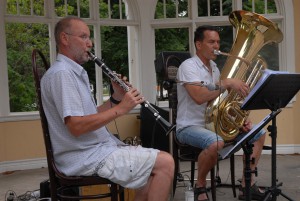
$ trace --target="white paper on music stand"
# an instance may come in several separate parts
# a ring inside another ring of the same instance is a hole
[[[257,124],[255,124],[251,130],[241,139],[233,145],[230,145],[226,147],[219,151],[219,153],[222,158],[223,159],[227,158],[232,154],[235,152],[236,152],[241,148],[241,144],[255,132],[257,133],[260,129],[261,130],[270,120],[272,112],[271,114],[267,115],[262,121]],[[249,140],[252,138],[248,139]],[[253,135],[252,137],[254,137]]]
[[[269,69],[265,69],[263,74],[256,84],[248,95],[245,99],[242,105],[241,104],[241,109],[249,100],[256,92],[261,86],[270,75],[275,74],[289,74],[289,72],[285,71],[274,71]]]

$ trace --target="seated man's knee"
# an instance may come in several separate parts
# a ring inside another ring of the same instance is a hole
[[[167,172],[171,173],[172,177],[174,172],[175,166],[174,160],[172,156],[172,155],[166,152],[162,151],[160,152],[159,153],[157,157],[157,166],[158,164],[160,168]]]
[[[213,143],[207,148],[210,150],[216,150],[214,151],[221,150],[224,146],[224,141],[217,141]]]

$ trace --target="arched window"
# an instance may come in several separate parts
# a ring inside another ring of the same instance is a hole
[[[40,48],[52,63],[56,57],[56,50],[53,29],[58,20],[67,15],[75,15],[85,19],[90,28],[94,42],[94,52],[99,58],[103,58],[106,65],[112,69],[129,77],[131,84],[140,90],[150,102],[156,101],[156,82],[154,61],[157,54],[162,51],[188,51],[194,54],[193,31],[200,25],[208,24],[222,27],[221,37],[222,41],[221,51],[229,51],[236,33],[228,19],[229,13],[233,10],[246,10],[258,13],[278,24],[284,35],[283,41],[268,50],[272,52],[272,57],[267,57],[272,68],[291,72],[295,71],[293,0],[167,0],[61,0],[40,0],[36,1],[28,0],[0,0],[0,121],[9,121],[38,118],[34,103],[35,95],[31,72],[31,52],[33,48]],[[108,81],[102,74],[102,70],[92,63],[87,63],[85,67],[89,73],[97,101],[103,101],[100,97],[107,97],[108,93],[107,85]],[[220,56],[219,67],[225,61],[226,57]]]
[[[54,61],[56,57],[56,50],[54,38],[54,26],[62,17],[70,15],[77,16],[85,20],[90,28],[94,43],[93,51],[96,56],[103,59],[107,66],[112,68],[117,72],[125,75],[130,78],[130,68],[137,69],[134,63],[129,61],[129,55],[134,58],[136,57],[132,51],[134,48],[130,43],[131,38],[135,35],[134,30],[140,24],[136,19],[136,10],[131,9],[132,5],[130,1],[114,0],[83,0],[69,1],[65,0],[57,1],[52,0],[48,1],[43,0],[35,1],[11,0],[1,1],[4,20],[4,26],[0,30],[1,34],[0,39],[2,46],[2,51],[6,52],[0,56],[2,61],[1,66],[5,66],[1,73],[1,79],[6,81],[5,85],[1,85],[1,94],[6,97],[1,99],[0,108],[0,116],[23,116],[30,115],[32,111],[36,111],[34,84],[31,69],[31,53],[34,48],[40,49],[50,61]],[[109,79],[102,74],[102,70],[92,62],[88,62],[84,66],[90,76],[91,88],[95,95],[95,97],[99,103],[105,100],[109,95]]]
[[[155,30],[155,51],[156,55],[164,51],[188,51],[193,55],[195,52],[193,39],[194,31],[199,25],[212,25],[220,27],[221,46],[220,49],[224,52],[229,52],[237,33],[233,26],[229,21],[228,16],[234,10],[244,10],[257,13],[277,24],[283,33],[285,39],[280,43],[270,43],[266,45],[258,52],[267,62],[269,68],[275,70],[279,70],[295,72],[294,55],[294,47],[292,43],[294,35],[293,31],[293,20],[288,22],[293,17],[290,12],[292,12],[292,1],[272,0],[262,0],[258,1],[248,0],[239,1],[229,0],[199,0],[195,1],[181,0],[167,1],[169,0],[158,0],[152,25]],[[217,63],[221,70],[227,58],[224,56],[218,56]],[[159,100],[166,99],[160,94]],[[289,30],[286,26],[290,26]]]

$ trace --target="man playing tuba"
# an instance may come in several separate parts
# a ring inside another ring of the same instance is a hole
[[[209,200],[206,188],[206,177],[210,170],[216,165],[218,157],[218,150],[222,149],[224,145],[224,141],[221,136],[210,130],[206,129],[205,122],[205,115],[207,103],[217,98],[223,89],[224,90],[233,90],[242,96],[246,96],[249,92],[249,85],[238,79],[224,79],[219,82],[220,72],[213,60],[217,59],[214,50],[219,50],[220,44],[220,39],[218,29],[212,26],[199,26],[194,33],[194,43],[196,50],[196,55],[193,57],[184,61],[180,66],[177,73],[177,78],[180,82],[177,84],[178,102],[176,126],[176,136],[180,142],[186,144],[203,149],[198,158],[198,176],[195,191],[195,200]],[[254,145],[251,157],[255,159],[253,164],[251,164],[251,170],[255,170],[261,154],[265,139],[265,131],[261,130],[251,140]],[[257,200],[264,196],[264,192],[256,185],[252,173],[251,184],[251,189],[252,199]],[[197,83],[204,83],[206,85],[215,84],[220,86],[222,90],[211,90],[205,87],[189,84],[187,84],[192,82]],[[245,200],[245,179],[243,174],[239,195],[239,200]],[[245,133],[252,129],[252,124],[250,120],[246,120],[243,126],[240,130],[241,133]]]

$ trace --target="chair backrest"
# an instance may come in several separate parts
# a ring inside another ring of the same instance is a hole
[[[41,51],[36,49],[35,48],[32,52],[32,69],[34,77],[35,84],[37,97],[37,103],[41,121],[46,149],[47,159],[49,159],[53,158],[52,149],[49,132],[47,120],[43,108],[41,96],[41,88],[40,83],[41,79],[45,72],[49,69],[49,65],[45,57]],[[47,165],[51,164],[49,160]]]
[[[49,176],[50,179],[51,191],[53,191],[58,188],[57,183],[58,182],[54,182],[56,179],[55,174],[55,170],[52,168],[56,166],[55,165],[52,148],[49,132],[48,124],[46,116],[43,107],[41,95],[41,88],[40,83],[41,79],[44,74],[49,68],[49,64],[41,51],[35,48],[32,52],[32,69],[35,83],[37,99],[37,103],[42,125],[43,135],[46,151],[47,160]],[[55,193],[51,192],[51,196],[52,195],[56,196],[56,191]]]
[[[67,176],[60,172],[56,167],[53,153],[48,124],[46,116],[44,112],[41,95],[41,88],[40,83],[41,79],[45,72],[49,69],[49,65],[45,57],[40,50],[34,49],[32,53],[32,69],[34,77],[36,89],[38,109],[40,114],[44,140],[46,151],[47,160],[50,182],[51,200],[55,201],[58,200],[74,200],[89,199],[104,198],[111,197],[112,201],[118,201],[118,193],[120,196],[120,200],[124,201],[124,188],[118,185],[107,179],[96,176]],[[110,185],[110,193],[102,192],[98,193],[94,195],[82,195],[77,192],[78,187],[85,186],[91,186],[94,185]]]

